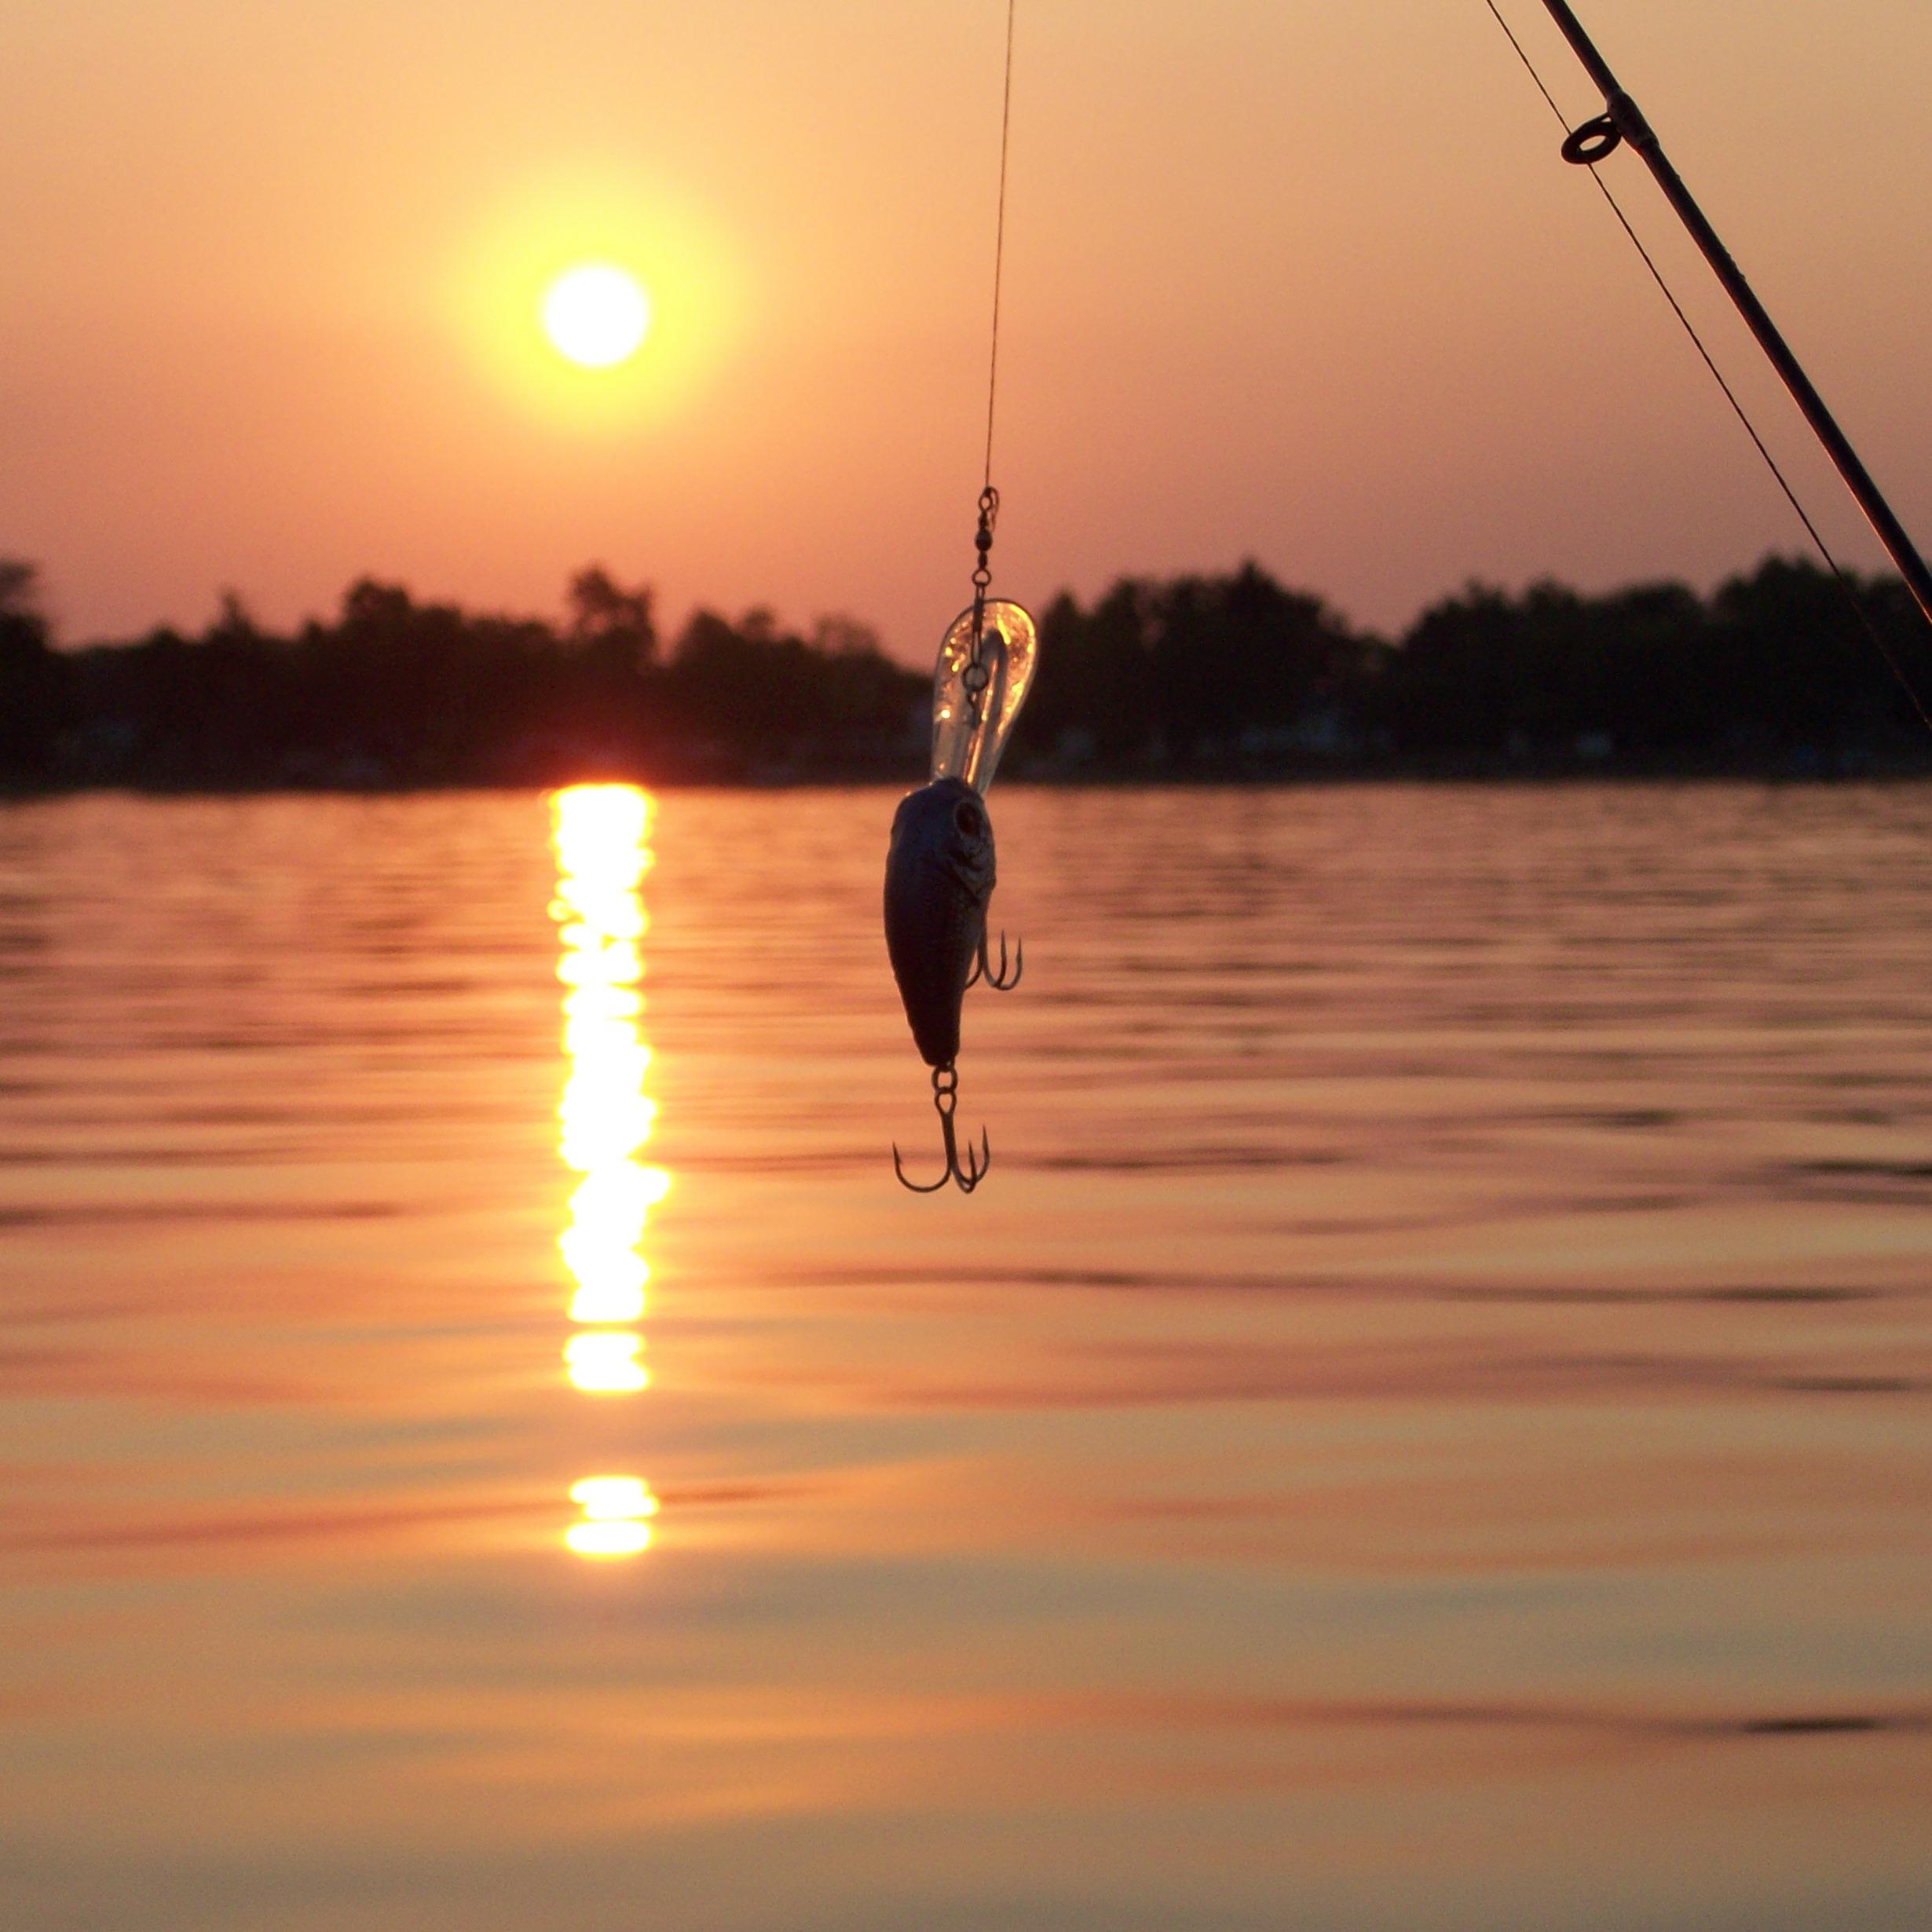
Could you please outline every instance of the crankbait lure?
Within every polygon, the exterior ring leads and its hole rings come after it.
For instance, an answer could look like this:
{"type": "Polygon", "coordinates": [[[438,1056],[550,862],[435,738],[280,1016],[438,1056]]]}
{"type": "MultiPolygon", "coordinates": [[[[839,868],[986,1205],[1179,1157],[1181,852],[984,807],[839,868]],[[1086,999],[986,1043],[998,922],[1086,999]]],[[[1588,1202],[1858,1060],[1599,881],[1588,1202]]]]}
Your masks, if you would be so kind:
{"type": "MultiPolygon", "coordinates": [[[[916,1045],[931,1071],[935,1105],[941,1122],[946,1168],[938,1181],[922,1185],[907,1180],[896,1144],[893,1158],[899,1180],[914,1192],[935,1192],[950,1181],[970,1194],[990,1168],[990,1144],[983,1129],[977,1154],[968,1143],[962,1161],[954,1127],[962,1007],[965,991],[977,979],[1001,991],[1018,985],[1024,957],[1016,942],[1010,967],[1003,933],[997,969],[990,961],[986,920],[996,877],[994,837],[984,798],[1031,681],[1037,646],[1033,619],[1019,604],[986,599],[977,578],[975,601],[950,627],[941,646],[935,674],[931,781],[901,801],[893,822],[884,881],[884,921],[888,953],[916,1045]]],[[[997,496],[982,503],[982,570],[997,496]]]]}
{"type": "Polygon", "coordinates": [[[956,1140],[957,1067],[964,993],[978,978],[1001,991],[1018,986],[1023,961],[1016,942],[1010,976],[1004,933],[997,971],[988,957],[986,917],[996,876],[993,835],[984,798],[1032,679],[1037,641],[1033,619],[1019,604],[989,600],[990,559],[1000,497],[991,481],[1014,38],[1015,0],[1008,0],[1001,126],[999,190],[994,245],[984,478],[979,499],[971,604],[950,626],[940,646],[935,682],[931,781],[901,802],[893,823],[884,889],[887,951],[917,1048],[930,1067],[946,1165],[938,1181],[920,1185],[907,1179],[896,1144],[892,1153],[900,1183],[917,1193],[937,1192],[950,1181],[970,1195],[990,1169],[990,1146],[983,1129],[977,1155],[969,1144],[963,1162],[956,1140]]]}

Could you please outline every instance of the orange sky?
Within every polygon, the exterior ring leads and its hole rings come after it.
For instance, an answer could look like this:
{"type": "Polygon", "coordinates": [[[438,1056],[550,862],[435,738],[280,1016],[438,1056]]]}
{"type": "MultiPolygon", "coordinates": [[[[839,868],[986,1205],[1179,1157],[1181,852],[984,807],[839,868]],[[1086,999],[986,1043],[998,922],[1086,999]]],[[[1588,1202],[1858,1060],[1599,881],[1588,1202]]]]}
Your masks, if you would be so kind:
{"type": "MultiPolygon", "coordinates": [[[[693,602],[854,612],[922,660],[964,595],[982,426],[1002,5],[723,0],[706,9],[616,0],[314,0],[274,9],[235,0],[14,0],[0,18],[0,155],[9,271],[0,284],[0,552],[37,558],[68,638],[203,620],[226,585],[277,624],[327,607],[365,569],[478,605],[549,609],[583,561],[656,583],[671,623],[693,602]],[[653,291],[659,325],[639,364],[613,376],[566,379],[532,334],[542,275],[586,254],[631,261],[653,291]]],[[[1126,572],[1226,567],[1250,553],[1368,624],[1394,626],[1465,578],[1713,576],[1797,539],[1793,522],[1584,177],[1557,159],[1554,127],[1479,1],[1021,0],[1000,427],[998,588],[1034,602],[1126,572]]],[[[1932,307],[1924,101],[1932,91],[1932,12],[1919,0],[1590,0],[1580,9],[1920,541],[1932,542],[1932,375],[1922,320],[1932,307]]],[[[1863,565],[1878,556],[1627,153],[1609,171],[1845,549],[1863,565]]],[[[1535,0],[1506,9],[1577,119],[1595,103],[1535,0]]]]}

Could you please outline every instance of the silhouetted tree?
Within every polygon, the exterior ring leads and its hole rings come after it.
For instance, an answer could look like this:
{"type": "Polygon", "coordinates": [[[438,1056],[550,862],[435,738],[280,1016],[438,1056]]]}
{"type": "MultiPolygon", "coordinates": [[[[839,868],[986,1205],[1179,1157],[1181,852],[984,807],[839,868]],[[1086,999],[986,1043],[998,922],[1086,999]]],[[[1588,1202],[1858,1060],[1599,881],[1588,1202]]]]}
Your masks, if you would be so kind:
{"type": "Polygon", "coordinates": [[[607,653],[613,664],[638,671],[647,670],[654,662],[657,642],[653,621],[653,593],[649,585],[622,589],[602,565],[590,565],[577,573],[569,581],[570,638],[581,647],[607,653]]]}
{"type": "Polygon", "coordinates": [[[21,781],[41,776],[52,763],[59,676],[47,625],[38,605],[37,568],[20,560],[0,559],[0,781],[21,781]]]}
{"type": "Polygon", "coordinates": [[[821,619],[811,641],[781,631],[771,612],[758,607],[733,623],[713,611],[695,611],[681,634],[664,684],[668,700],[701,764],[712,772],[741,774],[800,766],[847,770],[906,741],[909,719],[927,680],[889,662],[869,632],[847,618],[821,619]]]}
{"type": "MultiPolygon", "coordinates": [[[[1727,705],[1733,734],[1791,752],[1839,755],[1851,745],[1910,728],[1883,657],[1829,573],[1808,562],[1771,558],[1751,576],[1733,578],[1719,588],[1710,607],[1715,642],[1731,690],[1727,705]]],[[[1913,625],[1899,654],[1901,669],[1923,646],[1923,624],[1913,625]]]]}
{"type": "Polygon", "coordinates": [[[1152,708],[1157,726],[1177,755],[1188,757],[1283,746],[1337,690],[1352,663],[1354,640],[1319,597],[1284,589],[1250,560],[1229,578],[1181,577],[1143,598],[1149,620],[1152,708]]]}
{"type": "Polygon", "coordinates": [[[1144,607],[1149,593],[1138,581],[1124,579],[1116,583],[1091,612],[1083,612],[1073,596],[1064,592],[1048,606],[1040,624],[1040,652],[1034,687],[1022,726],[1026,744],[1077,765],[1092,758],[1108,769],[1127,769],[1144,761],[1151,749],[1154,730],[1151,660],[1144,607]]]}

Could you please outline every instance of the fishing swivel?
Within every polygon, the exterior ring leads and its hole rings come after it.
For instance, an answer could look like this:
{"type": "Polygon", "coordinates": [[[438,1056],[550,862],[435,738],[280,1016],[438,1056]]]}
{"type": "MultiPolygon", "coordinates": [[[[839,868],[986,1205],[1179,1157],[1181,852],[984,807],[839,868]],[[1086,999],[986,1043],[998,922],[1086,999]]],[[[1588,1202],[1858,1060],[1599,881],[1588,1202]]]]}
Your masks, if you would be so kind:
{"type": "Polygon", "coordinates": [[[954,1114],[957,1102],[957,1075],[953,1063],[935,1068],[931,1076],[935,1107],[940,1119],[946,1166],[939,1180],[922,1185],[908,1179],[895,1142],[892,1149],[896,1177],[909,1191],[923,1194],[939,1191],[951,1181],[964,1193],[971,1195],[990,1168],[990,1141],[982,1126],[981,1147],[976,1156],[968,1141],[963,1163],[955,1136],[954,1114]]]}
{"type": "Polygon", "coordinates": [[[991,583],[990,555],[1000,501],[998,491],[989,481],[979,494],[975,543],[976,562],[971,574],[971,631],[965,662],[959,676],[972,729],[976,733],[983,728],[986,695],[993,675],[987,663],[985,634],[987,593],[991,583]]]}
{"type": "Polygon", "coordinates": [[[981,491],[977,503],[978,520],[975,538],[977,562],[971,576],[976,606],[982,608],[991,579],[990,558],[1000,503],[999,492],[989,482],[981,491]]]}

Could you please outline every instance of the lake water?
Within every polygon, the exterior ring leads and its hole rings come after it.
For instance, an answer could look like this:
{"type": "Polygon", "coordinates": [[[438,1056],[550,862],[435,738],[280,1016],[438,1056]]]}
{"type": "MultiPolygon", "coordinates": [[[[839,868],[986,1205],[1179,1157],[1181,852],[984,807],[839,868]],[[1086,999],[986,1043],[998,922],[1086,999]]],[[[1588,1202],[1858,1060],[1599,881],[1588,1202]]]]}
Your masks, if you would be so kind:
{"type": "Polygon", "coordinates": [[[1001,922],[1027,940],[1023,987],[968,996],[960,1121],[990,1131],[994,1169],[974,1198],[902,1192],[888,1146],[932,1172],[939,1137],[878,931],[887,792],[503,795],[149,801],[108,796],[0,807],[0,1923],[22,1932],[1254,1932],[1888,1931],[1932,1923],[1932,788],[1398,788],[996,792],[1001,922]]]}

